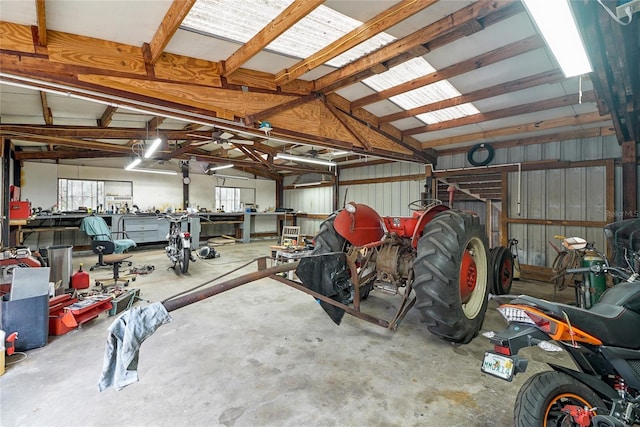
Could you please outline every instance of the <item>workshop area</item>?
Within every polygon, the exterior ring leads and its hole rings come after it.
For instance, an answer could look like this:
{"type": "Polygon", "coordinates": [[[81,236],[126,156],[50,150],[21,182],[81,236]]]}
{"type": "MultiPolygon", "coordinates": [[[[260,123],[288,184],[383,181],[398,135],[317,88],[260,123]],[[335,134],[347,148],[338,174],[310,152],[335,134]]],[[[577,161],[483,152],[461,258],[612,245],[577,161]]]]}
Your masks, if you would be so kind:
{"type": "Polygon", "coordinates": [[[640,424],[640,224],[638,217],[640,118],[640,0],[25,0],[0,2],[0,424],[25,426],[182,425],[209,426],[366,426],[632,427],[640,424]]]}

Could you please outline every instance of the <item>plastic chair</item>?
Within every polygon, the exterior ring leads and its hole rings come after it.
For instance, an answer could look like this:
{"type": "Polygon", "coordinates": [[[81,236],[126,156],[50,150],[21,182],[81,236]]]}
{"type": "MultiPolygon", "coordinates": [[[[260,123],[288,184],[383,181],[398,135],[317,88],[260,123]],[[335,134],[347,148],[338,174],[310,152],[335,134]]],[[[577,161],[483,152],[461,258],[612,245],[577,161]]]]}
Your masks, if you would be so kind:
{"type": "MultiPolygon", "coordinates": [[[[112,232],[102,217],[93,215],[84,218],[81,223],[80,229],[92,238],[92,251],[98,255],[98,262],[89,269],[92,271],[98,267],[111,267],[114,265],[105,260],[105,255],[117,254],[121,254],[128,249],[137,245],[133,240],[129,239],[125,232],[112,232]],[[122,239],[112,239],[113,234],[121,234],[126,238],[122,239]]],[[[131,266],[131,261],[127,263],[131,266]]],[[[129,259],[130,255],[125,257],[129,259]]]]}

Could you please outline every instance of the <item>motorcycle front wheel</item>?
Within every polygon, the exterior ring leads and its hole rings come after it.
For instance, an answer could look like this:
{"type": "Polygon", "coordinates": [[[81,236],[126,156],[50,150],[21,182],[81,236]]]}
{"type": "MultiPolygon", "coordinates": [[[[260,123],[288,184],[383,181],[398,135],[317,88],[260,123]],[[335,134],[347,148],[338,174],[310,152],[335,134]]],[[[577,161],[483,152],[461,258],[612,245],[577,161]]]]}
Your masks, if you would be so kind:
{"type": "Polygon", "coordinates": [[[184,248],[182,244],[182,240],[178,238],[177,242],[177,268],[180,273],[185,274],[188,272],[190,257],[190,248],[184,248]]]}
{"type": "Polygon", "coordinates": [[[545,427],[578,426],[582,424],[577,424],[568,410],[573,407],[586,408],[597,408],[592,415],[608,413],[604,403],[596,393],[584,384],[572,377],[562,372],[548,371],[535,374],[524,383],[517,396],[514,411],[514,427],[545,427]]]}

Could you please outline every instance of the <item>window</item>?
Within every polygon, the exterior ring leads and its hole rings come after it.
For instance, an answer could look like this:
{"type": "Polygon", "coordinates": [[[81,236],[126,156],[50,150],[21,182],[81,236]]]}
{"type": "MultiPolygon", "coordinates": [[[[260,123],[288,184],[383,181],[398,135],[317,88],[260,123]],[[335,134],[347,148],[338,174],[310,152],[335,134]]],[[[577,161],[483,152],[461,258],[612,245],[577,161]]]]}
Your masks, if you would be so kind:
{"type": "Polygon", "coordinates": [[[104,206],[105,196],[105,183],[101,181],[83,180],[63,179],[58,179],[58,209],[62,211],[70,211],[77,210],[81,207],[97,209],[99,205],[104,206]]]}
{"type": "Polygon", "coordinates": [[[224,187],[215,187],[215,206],[217,211],[230,212],[237,212],[241,211],[240,188],[224,187]]]}
{"type": "Polygon", "coordinates": [[[81,208],[88,208],[104,212],[112,212],[132,206],[133,186],[132,181],[107,181],[70,179],[60,178],[58,181],[58,210],[63,211],[75,211],[81,208]]]}

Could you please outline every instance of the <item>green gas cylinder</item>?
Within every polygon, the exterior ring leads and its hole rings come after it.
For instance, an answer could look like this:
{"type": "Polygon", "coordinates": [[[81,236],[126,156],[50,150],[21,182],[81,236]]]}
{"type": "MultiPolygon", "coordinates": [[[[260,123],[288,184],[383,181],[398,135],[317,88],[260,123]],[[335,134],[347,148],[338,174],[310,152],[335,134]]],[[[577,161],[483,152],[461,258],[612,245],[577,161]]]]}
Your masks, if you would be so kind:
{"type": "MultiPolygon", "coordinates": [[[[585,286],[590,295],[590,307],[598,302],[600,298],[607,288],[606,277],[604,274],[596,275],[593,273],[584,274],[585,286]]],[[[590,267],[594,265],[605,265],[605,260],[596,252],[588,249],[582,259],[582,267],[590,267]]]]}

